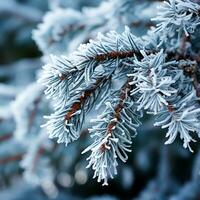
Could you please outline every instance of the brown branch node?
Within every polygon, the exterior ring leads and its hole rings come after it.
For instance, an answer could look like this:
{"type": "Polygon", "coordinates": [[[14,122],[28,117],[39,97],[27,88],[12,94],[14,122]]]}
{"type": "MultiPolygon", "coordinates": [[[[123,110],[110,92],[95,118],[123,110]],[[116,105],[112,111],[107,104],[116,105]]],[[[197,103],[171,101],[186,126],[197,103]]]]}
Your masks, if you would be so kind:
{"type": "Polygon", "coordinates": [[[86,101],[96,89],[101,84],[104,79],[104,77],[102,78],[97,79],[96,83],[89,89],[85,90],[81,96],[77,99],[77,102],[73,103],[69,111],[65,116],[64,122],[65,121],[69,121],[75,112],[79,110],[83,106],[86,101]]]}

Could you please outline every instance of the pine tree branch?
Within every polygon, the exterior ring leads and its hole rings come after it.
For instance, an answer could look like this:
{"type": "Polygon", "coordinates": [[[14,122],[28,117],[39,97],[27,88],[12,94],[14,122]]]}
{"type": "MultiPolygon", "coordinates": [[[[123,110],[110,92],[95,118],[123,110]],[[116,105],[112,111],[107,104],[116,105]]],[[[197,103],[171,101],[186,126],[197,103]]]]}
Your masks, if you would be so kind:
{"type": "Polygon", "coordinates": [[[74,103],[69,110],[65,116],[64,122],[65,121],[69,121],[75,112],[81,109],[84,105],[84,104],[86,101],[97,88],[101,85],[104,80],[105,82],[105,77],[104,77],[97,79],[96,82],[90,89],[86,89],[83,93],[77,100],[78,101],[74,103]]]}
{"type": "MultiPolygon", "coordinates": [[[[122,86],[120,95],[119,96],[119,101],[117,105],[115,106],[114,110],[114,114],[113,119],[117,119],[115,120],[113,120],[108,124],[107,129],[107,134],[110,134],[110,138],[112,136],[112,132],[115,127],[120,119],[120,114],[123,108],[124,108],[124,104],[127,97],[128,94],[129,96],[129,93],[132,87],[133,86],[129,84],[131,80],[130,77],[123,86],[122,86]]],[[[103,144],[102,144],[100,148],[102,150],[100,151],[104,151],[108,148],[106,148],[107,144],[105,143],[103,144]]]]}
{"type": "Polygon", "coordinates": [[[94,138],[94,142],[81,153],[85,153],[91,150],[91,155],[88,157],[89,163],[87,167],[92,167],[94,171],[94,178],[98,176],[98,182],[103,181],[103,185],[107,185],[108,178],[113,178],[113,175],[117,174],[117,167],[118,163],[117,158],[118,158],[124,162],[126,162],[128,158],[127,153],[131,151],[131,136],[134,132],[136,135],[136,127],[138,127],[140,123],[138,119],[140,117],[136,111],[134,104],[131,100],[132,99],[129,95],[130,90],[133,86],[129,84],[132,79],[128,79],[121,87],[120,91],[113,92],[110,98],[106,103],[106,107],[104,111],[97,118],[92,120],[96,124],[88,131],[91,133],[91,137],[94,138]]]}

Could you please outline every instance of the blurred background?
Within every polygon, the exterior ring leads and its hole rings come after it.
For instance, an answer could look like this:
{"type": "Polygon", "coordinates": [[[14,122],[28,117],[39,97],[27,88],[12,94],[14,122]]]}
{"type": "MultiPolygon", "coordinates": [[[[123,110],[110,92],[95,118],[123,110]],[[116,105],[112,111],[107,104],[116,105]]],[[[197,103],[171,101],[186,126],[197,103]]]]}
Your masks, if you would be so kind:
{"type": "Polygon", "coordinates": [[[82,43],[87,43],[91,38],[95,38],[99,32],[104,33],[110,30],[124,31],[125,25],[129,26],[133,33],[139,36],[144,35],[150,27],[155,25],[150,19],[156,15],[157,7],[163,2],[156,0],[112,0],[108,1],[98,0],[0,0],[0,7],[0,200],[45,200],[49,199],[68,200],[90,199],[95,200],[135,199],[140,200],[185,200],[200,200],[199,183],[197,176],[200,160],[200,155],[197,150],[197,145],[193,147],[195,153],[192,154],[183,148],[181,142],[176,142],[169,146],[164,146],[164,132],[153,127],[153,119],[146,117],[137,137],[133,142],[133,152],[129,154],[128,163],[119,163],[117,176],[109,182],[109,186],[103,187],[92,178],[93,173],[90,169],[86,169],[87,164],[85,156],[80,153],[88,145],[87,123],[82,131],[80,140],[66,148],[63,144],[58,144],[54,141],[49,139],[44,129],[39,128],[44,122],[43,115],[49,114],[52,109],[51,103],[43,95],[43,86],[37,83],[37,79],[40,75],[40,70],[51,54],[60,55],[67,55],[73,51],[82,43]]]}

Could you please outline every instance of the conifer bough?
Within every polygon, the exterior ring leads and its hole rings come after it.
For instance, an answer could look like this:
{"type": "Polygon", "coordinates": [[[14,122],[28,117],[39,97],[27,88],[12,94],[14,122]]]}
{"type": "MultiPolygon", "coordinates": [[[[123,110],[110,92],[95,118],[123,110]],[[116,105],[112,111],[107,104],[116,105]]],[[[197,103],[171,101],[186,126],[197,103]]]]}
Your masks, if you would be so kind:
{"type": "Polygon", "coordinates": [[[55,103],[55,112],[47,117],[48,121],[45,125],[49,134],[50,138],[58,138],[58,143],[63,143],[67,144],[78,139],[86,116],[88,112],[96,108],[99,113],[96,118],[91,120],[92,125],[89,130],[93,143],[83,151],[83,153],[90,152],[88,167],[92,167],[95,176],[99,182],[103,181],[103,185],[107,185],[109,178],[113,178],[117,171],[118,157],[124,162],[128,159],[127,152],[131,152],[132,137],[137,135],[137,127],[141,124],[143,114],[150,114],[155,116],[155,125],[167,130],[166,136],[167,140],[164,144],[171,144],[178,137],[183,140],[183,146],[192,151],[190,143],[195,142],[200,135],[200,103],[199,105],[200,92],[199,79],[198,81],[200,60],[199,55],[199,48],[195,46],[195,41],[199,41],[200,21],[200,5],[198,2],[189,0],[170,0],[161,6],[157,17],[153,19],[157,22],[156,27],[152,28],[145,36],[137,37],[131,33],[128,27],[125,27],[125,31],[122,33],[111,31],[105,34],[99,34],[97,40],[90,40],[88,44],[82,45],[73,53],[69,56],[52,56],[48,64],[43,67],[43,74],[40,80],[46,87],[45,94],[55,103]]]}

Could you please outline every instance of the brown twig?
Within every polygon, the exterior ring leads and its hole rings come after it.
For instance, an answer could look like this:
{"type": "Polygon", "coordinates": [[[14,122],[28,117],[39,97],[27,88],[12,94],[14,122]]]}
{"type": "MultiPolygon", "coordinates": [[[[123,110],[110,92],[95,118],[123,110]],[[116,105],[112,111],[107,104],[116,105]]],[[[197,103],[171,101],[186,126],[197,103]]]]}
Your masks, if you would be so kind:
{"type": "Polygon", "coordinates": [[[144,22],[141,20],[136,20],[132,22],[128,25],[131,27],[139,27],[143,25],[145,26],[143,27],[149,28],[156,25],[155,24],[155,23],[149,20],[150,21],[144,22]]]}
{"type": "Polygon", "coordinates": [[[104,77],[102,78],[97,79],[96,83],[89,89],[85,90],[81,96],[79,96],[81,97],[77,99],[77,102],[73,103],[73,105],[71,107],[69,112],[67,112],[67,115],[66,113],[64,121],[69,121],[75,112],[79,110],[83,106],[86,101],[102,82],[104,79],[105,81],[104,77]]]}
{"type": "Polygon", "coordinates": [[[167,107],[167,109],[170,113],[175,111],[174,107],[172,106],[174,105],[168,104],[167,107]]]}
{"type": "MultiPolygon", "coordinates": [[[[135,55],[142,60],[143,56],[139,50],[137,51],[129,51],[125,52],[121,51],[114,51],[106,53],[99,54],[94,57],[88,58],[92,60],[93,59],[97,61],[98,62],[102,62],[106,60],[112,59],[116,59],[118,58],[122,59],[130,57],[132,57],[135,55]]],[[[183,48],[185,48],[185,44],[187,40],[188,41],[189,38],[185,38],[181,47],[180,46],[182,52],[174,52],[170,51],[166,52],[167,54],[167,60],[184,60],[189,59],[193,61],[196,61],[199,66],[200,63],[200,56],[196,54],[185,55],[187,54],[185,52],[184,54],[183,48]]],[[[189,74],[192,79],[193,77],[193,84],[196,91],[197,96],[200,97],[200,87],[198,82],[197,73],[196,75],[197,69],[196,71],[191,74],[190,72],[189,74]]],[[[72,112],[69,116],[79,109],[80,109],[80,102],[83,102],[83,104],[85,100],[89,94],[91,93],[87,94],[87,91],[81,98],[80,96],[79,102],[74,104],[72,108],[72,112]]],[[[157,53],[157,51],[155,51],[145,50],[146,54],[148,55],[157,53]]],[[[64,74],[59,78],[62,80],[63,80],[69,77],[68,76],[64,74]]],[[[187,71],[183,71],[187,73],[185,74],[188,74],[187,71]]],[[[187,68],[182,69],[185,70],[187,70],[187,68]]]]}
{"type": "MultiPolygon", "coordinates": [[[[113,119],[115,119],[117,120],[113,120],[108,124],[107,129],[107,133],[111,135],[114,127],[115,127],[120,119],[120,115],[123,108],[124,108],[124,104],[127,97],[130,91],[132,86],[129,84],[130,80],[129,78],[123,86],[122,86],[120,95],[119,96],[119,101],[117,105],[115,106],[114,110],[114,114],[113,119]]],[[[106,143],[105,143],[101,145],[100,149],[103,153],[106,149],[106,143]]]]}
{"type": "Polygon", "coordinates": [[[99,62],[102,61],[112,59],[122,58],[121,59],[129,57],[134,57],[132,56],[136,55],[140,57],[141,57],[141,55],[140,51],[126,51],[128,52],[112,51],[114,52],[110,52],[103,54],[99,54],[95,56],[95,60],[99,62]]]}

